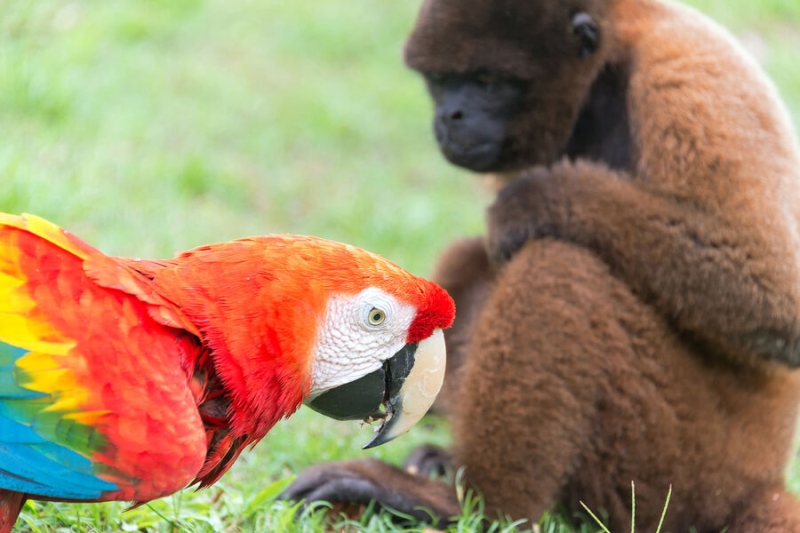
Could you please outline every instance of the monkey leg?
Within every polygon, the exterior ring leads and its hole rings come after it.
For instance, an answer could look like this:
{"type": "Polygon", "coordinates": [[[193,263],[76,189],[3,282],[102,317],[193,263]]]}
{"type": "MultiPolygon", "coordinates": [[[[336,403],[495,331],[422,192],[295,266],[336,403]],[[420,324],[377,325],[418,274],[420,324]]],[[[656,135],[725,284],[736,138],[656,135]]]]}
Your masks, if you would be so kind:
{"type": "Polygon", "coordinates": [[[469,484],[485,497],[487,505],[501,513],[536,521],[544,511],[556,502],[591,442],[595,406],[603,377],[602,362],[606,351],[616,349],[618,340],[606,330],[614,315],[605,290],[597,287],[597,278],[607,285],[609,276],[604,265],[588,252],[573,246],[549,241],[533,241],[525,246],[500,273],[472,333],[469,358],[465,360],[453,415],[453,426],[456,461],[466,466],[465,476],[469,484]]]}

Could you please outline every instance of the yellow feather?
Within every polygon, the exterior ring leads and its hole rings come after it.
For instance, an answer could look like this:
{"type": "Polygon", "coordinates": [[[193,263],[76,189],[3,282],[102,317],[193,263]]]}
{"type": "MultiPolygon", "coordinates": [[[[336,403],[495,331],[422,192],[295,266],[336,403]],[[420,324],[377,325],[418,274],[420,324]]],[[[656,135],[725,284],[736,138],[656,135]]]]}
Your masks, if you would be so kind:
{"type": "Polygon", "coordinates": [[[73,373],[62,368],[59,357],[52,354],[36,352],[30,352],[18,360],[16,365],[29,380],[19,383],[25,388],[50,395],[52,403],[43,410],[43,412],[56,412],[65,413],[64,418],[91,425],[110,411],[100,410],[81,412],[81,406],[90,399],[89,391],[78,386],[73,373]]]}
{"type": "Polygon", "coordinates": [[[34,323],[24,316],[6,312],[0,312],[0,340],[7,343],[25,350],[50,353],[56,355],[65,355],[75,346],[75,342],[65,338],[52,329],[40,324],[34,323]],[[58,339],[54,341],[44,341],[43,338],[58,339]]]}
{"type": "Polygon", "coordinates": [[[83,259],[89,258],[88,254],[71,240],[67,236],[63,229],[56,225],[46,220],[34,215],[28,214],[17,216],[4,213],[0,213],[0,225],[4,225],[23,229],[28,231],[83,259]]]}
{"type": "MultiPolygon", "coordinates": [[[[17,263],[20,252],[12,246],[2,246],[0,256],[0,340],[26,350],[45,352],[64,356],[75,344],[72,340],[65,337],[49,325],[37,322],[31,318],[32,311],[37,307],[35,303],[22,288],[26,282],[26,278],[18,269],[17,263]]],[[[4,224],[8,225],[8,218],[13,222],[20,218],[0,213],[0,225],[4,224]]]]}
{"type": "Polygon", "coordinates": [[[71,390],[77,387],[73,374],[64,369],[62,364],[50,353],[31,351],[16,361],[16,367],[23,371],[23,375],[31,380],[20,380],[20,385],[28,389],[46,393],[65,390],[71,390]]]}

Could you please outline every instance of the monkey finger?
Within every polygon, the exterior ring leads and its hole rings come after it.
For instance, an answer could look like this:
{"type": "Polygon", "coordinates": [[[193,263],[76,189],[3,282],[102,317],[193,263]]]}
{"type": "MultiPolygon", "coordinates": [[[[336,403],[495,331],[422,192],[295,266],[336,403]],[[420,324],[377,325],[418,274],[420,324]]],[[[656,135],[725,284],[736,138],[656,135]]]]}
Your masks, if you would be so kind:
{"type": "Polygon", "coordinates": [[[337,501],[318,497],[324,494],[324,492],[318,492],[318,489],[329,485],[332,480],[350,477],[355,478],[355,474],[349,473],[346,469],[337,467],[337,463],[328,463],[314,466],[302,472],[278,497],[279,500],[294,501],[306,500],[306,502],[319,501],[337,501]]]}
{"type": "Polygon", "coordinates": [[[413,450],[406,459],[403,466],[405,470],[411,474],[427,478],[433,474],[438,477],[443,477],[453,470],[453,459],[451,454],[446,450],[438,446],[432,445],[423,445],[413,450]]]}

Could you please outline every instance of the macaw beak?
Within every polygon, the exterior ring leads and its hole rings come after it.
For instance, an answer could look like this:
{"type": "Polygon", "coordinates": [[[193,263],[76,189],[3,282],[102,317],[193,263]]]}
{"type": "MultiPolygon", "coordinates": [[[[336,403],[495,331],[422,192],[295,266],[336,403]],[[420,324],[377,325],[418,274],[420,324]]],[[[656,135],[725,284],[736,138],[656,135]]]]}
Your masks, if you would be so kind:
{"type": "Polygon", "coordinates": [[[443,332],[437,328],[430,337],[417,343],[406,345],[383,364],[381,368],[359,379],[327,391],[305,403],[317,412],[338,420],[351,420],[360,419],[370,422],[381,419],[372,439],[362,448],[367,449],[386,443],[407,431],[421,419],[433,403],[442,385],[445,371],[446,351],[443,332]]]}

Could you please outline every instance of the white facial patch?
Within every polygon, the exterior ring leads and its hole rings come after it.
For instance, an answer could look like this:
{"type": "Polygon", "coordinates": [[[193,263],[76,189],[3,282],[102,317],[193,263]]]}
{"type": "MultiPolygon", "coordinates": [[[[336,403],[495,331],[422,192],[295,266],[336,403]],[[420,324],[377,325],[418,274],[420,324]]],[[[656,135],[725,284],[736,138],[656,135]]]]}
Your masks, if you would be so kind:
{"type": "Polygon", "coordinates": [[[413,306],[399,302],[396,298],[377,288],[368,288],[355,295],[335,295],[329,299],[324,322],[319,331],[312,366],[312,384],[310,392],[311,398],[325,391],[364,376],[380,368],[384,361],[396,354],[405,344],[409,328],[416,314],[416,310],[413,306]]]}

